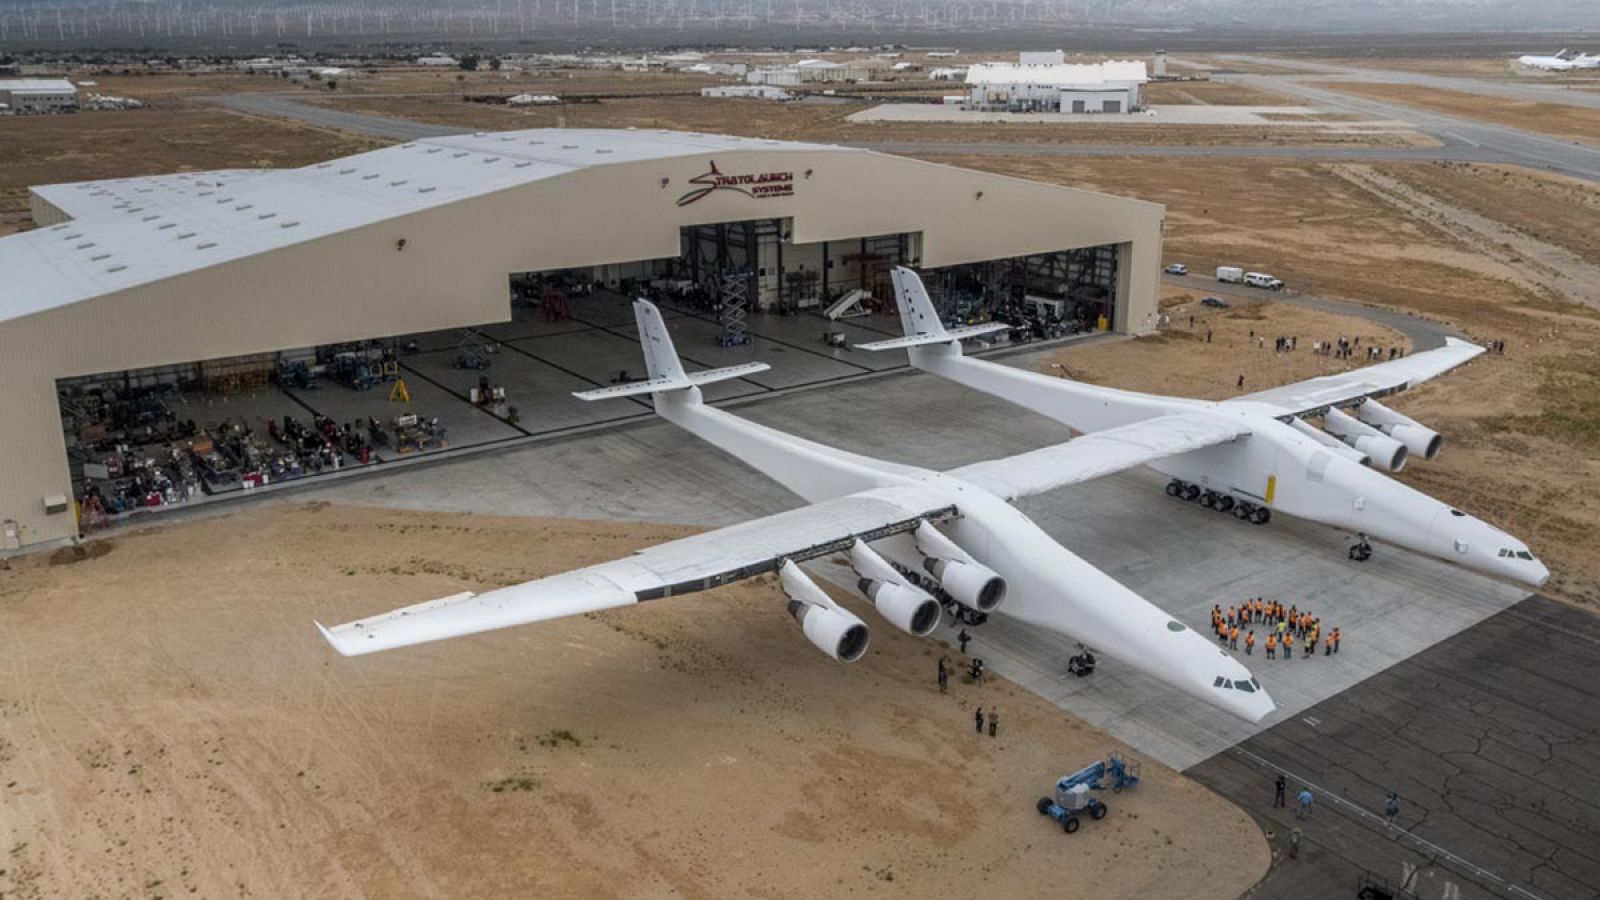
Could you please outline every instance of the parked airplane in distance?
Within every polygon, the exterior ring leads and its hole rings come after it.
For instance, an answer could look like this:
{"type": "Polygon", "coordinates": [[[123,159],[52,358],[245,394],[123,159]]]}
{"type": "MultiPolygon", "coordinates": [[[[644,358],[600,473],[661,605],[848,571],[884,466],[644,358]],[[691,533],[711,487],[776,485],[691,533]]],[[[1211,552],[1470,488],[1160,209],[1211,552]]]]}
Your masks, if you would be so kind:
{"type": "MultiPolygon", "coordinates": [[[[1037,452],[939,472],[858,455],[791,435],[704,405],[700,385],[764,371],[761,363],[685,373],[657,307],[640,299],[634,308],[649,380],[579,393],[589,400],[649,394],[659,415],[759,470],[811,503],[807,506],[641,550],[626,558],[482,594],[465,593],[320,630],[337,651],[349,656],[666,598],[776,571],[791,613],[807,639],[832,659],[851,662],[866,653],[868,626],[825,593],[797,564],[827,558],[847,562],[857,576],[855,588],[889,623],[916,636],[931,634],[943,610],[971,624],[994,612],[1092,646],[1133,669],[1254,723],[1276,708],[1264,687],[1236,658],[1065,548],[1007,501],[1146,463],[1154,457],[1232,441],[1247,431],[1241,424],[1215,415],[1170,415],[1155,426],[1140,422],[1056,447],[1048,468],[1032,465],[1037,452]]],[[[945,341],[985,333],[1003,325],[941,331],[945,341]]]]}
{"type": "Polygon", "coordinates": [[[1600,56],[1578,53],[1564,48],[1555,54],[1547,56],[1535,55],[1524,55],[1519,57],[1517,61],[1521,65],[1549,71],[1568,71],[1576,69],[1587,69],[1600,68],[1600,56]]]}
{"type": "Polygon", "coordinates": [[[993,475],[998,482],[1013,472],[1037,492],[1045,472],[1056,471],[1067,481],[1079,480],[1072,467],[1055,464],[1054,455],[1093,439],[1117,440],[1138,425],[1146,426],[1128,453],[1166,450],[1145,460],[1150,467],[1170,477],[1167,493],[1261,525],[1280,512],[1367,535],[1472,569],[1537,586],[1550,574],[1524,543],[1493,526],[1375,471],[1399,471],[1411,455],[1434,459],[1443,444],[1439,433],[1379,403],[1378,399],[1420,383],[1482,354],[1484,348],[1451,338],[1444,347],[1342,373],[1217,402],[1139,393],[1091,385],[963,356],[959,331],[946,331],[917,273],[901,266],[891,272],[905,337],[856,346],[867,350],[907,349],[913,366],[1033,410],[1088,435],[1076,441],[1010,459],[993,475]],[[1224,422],[1231,423],[1245,435],[1179,453],[1171,449],[1194,428],[1224,422]],[[1321,429],[1305,421],[1321,417],[1321,429]]]}

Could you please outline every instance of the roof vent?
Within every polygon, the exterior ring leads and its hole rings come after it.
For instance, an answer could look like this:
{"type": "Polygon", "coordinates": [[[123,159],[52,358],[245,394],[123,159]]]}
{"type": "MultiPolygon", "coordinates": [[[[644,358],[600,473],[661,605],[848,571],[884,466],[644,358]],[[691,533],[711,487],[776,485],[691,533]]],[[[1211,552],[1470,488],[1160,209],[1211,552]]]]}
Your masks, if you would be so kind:
{"type": "Polygon", "coordinates": [[[425,186],[418,188],[418,193],[428,193],[437,189],[433,186],[425,186]]]}
{"type": "Polygon", "coordinates": [[[63,223],[51,227],[49,230],[54,231],[60,231],[65,229],[69,227],[67,223],[63,223]]]}
{"type": "Polygon", "coordinates": [[[441,152],[443,148],[437,147],[433,147],[426,150],[425,151],[426,154],[435,154],[441,152]]]}
{"type": "Polygon", "coordinates": [[[244,203],[246,204],[241,204],[235,207],[236,211],[243,211],[251,209],[255,205],[248,203],[244,203]]]}
{"type": "Polygon", "coordinates": [[[147,222],[161,218],[159,214],[150,214],[152,215],[143,216],[141,220],[147,222]]]}
{"type": "Polygon", "coordinates": [[[176,227],[176,223],[172,222],[168,222],[158,226],[158,230],[164,230],[176,227]]]}
{"type": "Polygon", "coordinates": [[[85,243],[78,244],[75,249],[79,249],[80,250],[92,248],[97,245],[93,242],[83,242],[85,243]]]}
{"type": "Polygon", "coordinates": [[[111,254],[109,253],[101,253],[91,257],[91,261],[101,261],[110,258],[111,254]]]}
{"type": "Polygon", "coordinates": [[[414,142],[409,142],[401,145],[404,148],[414,148],[417,144],[414,142]]]}
{"type": "Polygon", "coordinates": [[[273,218],[277,216],[277,212],[266,212],[257,215],[258,220],[265,220],[273,218]]]}
{"type": "Polygon", "coordinates": [[[356,170],[352,167],[346,167],[348,168],[343,168],[338,171],[338,175],[345,175],[353,173],[356,170]]]}
{"type": "Polygon", "coordinates": [[[453,158],[460,158],[464,157],[468,155],[468,151],[460,151],[453,154],[452,155],[453,158]]]}
{"type": "Polygon", "coordinates": [[[375,179],[379,177],[379,173],[370,173],[362,176],[362,180],[371,180],[375,179]]]}
{"type": "Polygon", "coordinates": [[[81,232],[74,232],[63,237],[64,240],[75,240],[81,238],[82,236],[81,232]]]}
{"type": "Polygon", "coordinates": [[[389,182],[390,187],[395,187],[402,186],[408,183],[408,179],[400,179],[389,182]]]}
{"type": "Polygon", "coordinates": [[[118,264],[109,267],[105,270],[109,273],[114,273],[122,271],[128,267],[124,264],[118,264]]]}
{"type": "Polygon", "coordinates": [[[496,156],[494,157],[487,157],[483,159],[483,163],[493,163],[499,161],[501,157],[496,156]]]}
{"type": "Polygon", "coordinates": [[[598,154],[609,154],[614,151],[610,148],[597,148],[595,152],[598,154]]]}
{"type": "Polygon", "coordinates": [[[531,165],[531,161],[524,160],[514,163],[514,168],[525,168],[531,165]]]}
{"type": "Polygon", "coordinates": [[[197,196],[209,196],[217,192],[214,190],[205,190],[199,192],[197,196]]]}
{"type": "Polygon", "coordinates": [[[185,240],[194,237],[196,233],[191,231],[189,232],[184,232],[177,235],[175,239],[181,240],[185,240]]]}
{"type": "Polygon", "coordinates": [[[513,141],[516,139],[515,135],[508,135],[500,137],[500,141],[505,142],[513,141]]]}
{"type": "Polygon", "coordinates": [[[324,162],[316,165],[316,168],[321,169],[329,168],[332,164],[328,162],[324,162]]]}
{"type": "Polygon", "coordinates": [[[280,228],[285,229],[296,227],[301,223],[297,220],[291,220],[281,223],[280,224],[280,228]]]}
{"type": "Polygon", "coordinates": [[[534,146],[543,145],[545,142],[542,140],[529,140],[528,143],[534,146]]]}
{"type": "Polygon", "coordinates": [[[212,248],[217,246],[216,242],[204,242],[199,244],[198,244],[196,249],[203,250],[212,248]]]}
{"type": "Polygon", "coordinates": [[[571,150],[578,149],[578,145],[572,144],[565,144],[567,145],[562,145],[561,149],[566,150],[571,150]]]}

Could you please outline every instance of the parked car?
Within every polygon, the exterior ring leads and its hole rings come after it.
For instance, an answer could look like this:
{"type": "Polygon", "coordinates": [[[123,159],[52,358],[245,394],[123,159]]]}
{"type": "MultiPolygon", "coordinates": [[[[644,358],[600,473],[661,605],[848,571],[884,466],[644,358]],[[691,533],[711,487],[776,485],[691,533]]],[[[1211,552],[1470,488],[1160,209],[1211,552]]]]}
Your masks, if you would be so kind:
{"type": "Polygon", "coordinates": [[[1244,276],[1244,272],[1242,268],[1230,266],[1219,266],[1216,270],[1216,281],[1227,283],[1242,283],[1244,276]]]}
{"type": "Polygon", "coordinates": [[[1163,271],[1167,274],[1183,276],[1188,274],[1188,270],[1186,265],[1182,263],[1174,263],[1164,267],[1163,271]]]}
{"type": "Polygon", "coordinates": [[[1284,289],[1284,282],[1270,274],[1258,272],[1249,272],[1244,275],[1243,283],[1247,286],[1277,291],[1284,289]]]}
{"type": "Polygon", "coordinates": [[[1230,304],[1218,297],[1214,296],[1206,296],[1201,301],[1203,306],[1215,308],[1230,308],[1230,304]]]}

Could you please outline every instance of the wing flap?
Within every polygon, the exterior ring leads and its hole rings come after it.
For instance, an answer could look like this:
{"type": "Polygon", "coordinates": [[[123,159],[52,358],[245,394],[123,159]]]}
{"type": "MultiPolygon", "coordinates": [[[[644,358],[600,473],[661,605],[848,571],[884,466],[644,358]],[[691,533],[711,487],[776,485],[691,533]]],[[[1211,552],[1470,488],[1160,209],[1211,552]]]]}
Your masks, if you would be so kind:
{"type": "Polygon", "coordinates": [[[1199,413],[1180,413],[1160,416],[1086,435],[1068,442],[1017,455],[961,467],[947,473],[1010,500],[1034,495],[1135,467],[1162,458],[1225,443],[1250,434],[1244,423],[1222,416],[1199,413]]]}
{"type": "Polygon", "coordinates": [[[1366,398],[1380,398],[1414,386],[1446,372],[1485,352],[1485,348],[1454,338],[1446,338],[1446,346],[1367,366],[1347,372],[1315,378],[1294,384],[1233,398],[1228,402],[1247,401],[1278,406],[1285,415],[1317,415],[1329,408],[1347,405],[1366,398]]]}
{"type": "Polygon", "coordinates": [[[732,366],[691,372],[682,377],[659,377],[573,393],[575,397],[587,401],[621,398],[682,389],[728,380],[737,379],[769,370],[771,365],[761,362],[752,362],[732,366]]]}
{"type": "Polygon", "coordinates": [[[317,624],[325,638],[344,656],[358,655],[618,607],[712,588],[776,570],[783,560],[805,561],[847,549],[856,539],[871,541],[913,529],[923,520],[940,521],[957,513],[918,485],[856,494],[647,548],[628,557],[484,593],[466,592],[368,617],[330,628],[317,624]]]}

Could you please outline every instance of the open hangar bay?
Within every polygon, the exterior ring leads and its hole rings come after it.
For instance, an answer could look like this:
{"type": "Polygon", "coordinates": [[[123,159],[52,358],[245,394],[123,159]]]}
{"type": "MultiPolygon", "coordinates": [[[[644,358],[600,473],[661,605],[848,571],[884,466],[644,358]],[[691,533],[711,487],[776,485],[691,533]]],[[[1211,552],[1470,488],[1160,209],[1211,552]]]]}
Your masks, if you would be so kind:
{"type": "Polygon", "coordinates": [[[832,318],[866,295],[888,298],[888,268],[905,263],[928,270],[950,307],[970,317],[1010,314],[1045,338],[1092,331],[1140,332],[1154,326],[1163,209],[1157,205],[834,146],[631,129],[533,131],[436,137],[293,170],[236,170],[36,187],[32,199],[37,230],[0,239],[0,359],[12,392],[13,422],[1,444],[0,518],[10,550],[77,534],[76,502],[96,519],[417,454],[550,434],[639,413],[640,406],[585,410],[570,392],[637,376],[638,358],[627,311],[628,296],[648,292],[681,313],[688,359],[711,366],[765,359],[776,371],[723,388],[713,399],[851,377],[896,363],[857,359],[844,345],[892,328],[892,320],[832,318]]]}

